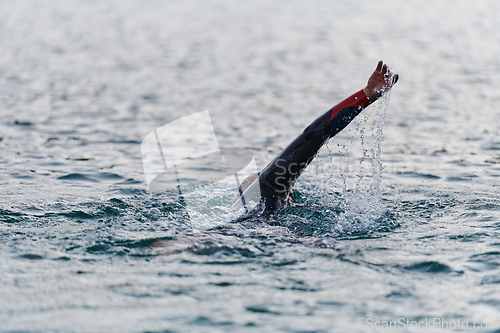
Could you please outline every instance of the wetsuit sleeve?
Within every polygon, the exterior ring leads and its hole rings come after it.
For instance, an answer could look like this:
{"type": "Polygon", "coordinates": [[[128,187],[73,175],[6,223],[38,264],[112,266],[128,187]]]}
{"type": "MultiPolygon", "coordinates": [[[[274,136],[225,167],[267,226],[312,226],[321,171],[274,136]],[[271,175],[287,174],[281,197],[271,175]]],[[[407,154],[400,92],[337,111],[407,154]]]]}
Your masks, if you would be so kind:
{"type": "Polygon", "coordinates": [[[337,105],[311,123],[311,124],[272,161],[266,166],[259,176],[260,185],[263,196],[271,196],[275,199],[286,199],[291,188],[296,180],[310,163],[327,140],[337,134],[344,128],[365,108],[371,103],[362,90],[360,90],[337,105]]]}

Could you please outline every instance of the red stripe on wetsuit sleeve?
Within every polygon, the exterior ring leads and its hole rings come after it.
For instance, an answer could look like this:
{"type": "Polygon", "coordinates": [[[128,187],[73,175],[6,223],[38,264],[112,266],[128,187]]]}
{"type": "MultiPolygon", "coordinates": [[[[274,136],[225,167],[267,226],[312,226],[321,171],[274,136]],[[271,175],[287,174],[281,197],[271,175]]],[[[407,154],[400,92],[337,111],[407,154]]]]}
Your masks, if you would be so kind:
{"type": "Polygon", "coordinates": [[[332,111],[331,109],[330,120],[331,120],[342,110],[348,107],[356,107],[359,109],[363,109],[367,107],[371,102],[370,101],[365,95],[362,89],[354,94],[347,98],[345,100],[333,107],[332,111]]]}

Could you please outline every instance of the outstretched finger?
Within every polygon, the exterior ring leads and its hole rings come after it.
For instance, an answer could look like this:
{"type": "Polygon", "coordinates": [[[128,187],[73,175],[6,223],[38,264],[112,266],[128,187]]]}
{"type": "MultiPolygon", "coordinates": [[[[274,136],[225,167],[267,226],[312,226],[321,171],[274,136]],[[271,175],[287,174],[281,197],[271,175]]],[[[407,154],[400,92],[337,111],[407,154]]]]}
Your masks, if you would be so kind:
{"type": "Polygon", "coordinates": [[[397,74],[395,74],[393,78],[393,84],[392,82],[393,85],[397,83],[399,79],[399,75],[397,74]]]}
{"type": "Polygon", "coordinates": [[[382,68],[383,62],[381,59],[378,63],[375,71],[380,72],[382,68]]]}
{"type": "Polygon", "coordinates": [[[384,74],[384,75],[388,72],[388,68],[386,64],[384,64],[382,68],[382,74],[384,74]]]}

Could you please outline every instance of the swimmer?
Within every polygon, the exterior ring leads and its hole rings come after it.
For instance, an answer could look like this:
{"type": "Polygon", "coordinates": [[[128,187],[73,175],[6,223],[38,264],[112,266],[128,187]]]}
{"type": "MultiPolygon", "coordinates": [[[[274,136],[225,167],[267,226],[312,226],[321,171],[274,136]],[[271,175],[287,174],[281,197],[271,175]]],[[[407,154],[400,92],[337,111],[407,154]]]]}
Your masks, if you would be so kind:
{"type": "Polygon", "coordinates": [[[265,213],[271,213],[286,207],[291,203],[295,202],[292,187],[297,179],[314,158],[319,150],[329,139],[337,134],[343,129],[365,108],[375,101],[385,92],[391,89],[394,84],[399,80],[399,75],[393,72],[383,61],[379,61],[375,70],[370,77],[366,86],[343,101],[315,120],[293,141],[282,151],[257,175],[253,175],[244,180],[239,188],[240,196],[233,204],[233,209],[238,210],[244,207],[246,210],[249,199],[256,198],[259,204],[257,209],[265,213]]]}

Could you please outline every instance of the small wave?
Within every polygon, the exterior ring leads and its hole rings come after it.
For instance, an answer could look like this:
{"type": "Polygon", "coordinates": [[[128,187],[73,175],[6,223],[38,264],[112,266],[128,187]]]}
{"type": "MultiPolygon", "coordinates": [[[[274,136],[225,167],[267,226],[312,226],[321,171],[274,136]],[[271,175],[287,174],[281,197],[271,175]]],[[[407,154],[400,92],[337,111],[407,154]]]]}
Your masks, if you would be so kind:
{"type": "Polygon", "coordinates": [[[33,126],[33,123],[28,121],[23,121],[15,120],[14,123],[15,125],[22,126],[33,126]]]}
{"type": "Polygon", "coordinates": [[[14,223],[18,222],[22,220],[24,216],[24,214],[17,212],[6,210],[0,209],[0,221],[3,222],[10,223],[14,223]]]}
{"type": "Polygon", "coordinates": [[[408,266],[405,267],[406,270],[414,271],[418,271],[428,273],[448,273],[452,272],[452,270],[448,265],[444,264],[434,261],[425,261],[427,262],[422,262],[418,263],[408,266]]]}
{"type": "Polygon", "coordinates": [[[99,180],[95,179],[83,174],[76,173],[72,173],[64,176],[59,177],[56,179],[62,180],[73,181],[92,182],[99,182],[99,180]]]}
{"type": "Polygon", "coordinates": [[[33,260],[39,260],[44,259],[44,257],[37,254],[28,253],[26,254],[20,255],[19,258],[33,260]]]}
{"type": "Polygon", "coordinates": [[[488,275],[481,280],[480,285],[496,284],[500,284],[500,276],[498,275],[488,275]]]}
{"type": "Polygon", "coordinates": [[[278,312],[273,311],[269,309],[265,306],[249,306],[245,308],[248,311],[254,313],[263,314],[267,314],[280,315],[280,313],[278,312]]]}
{"type": "Polygon", "coordinates": [[[399,174],[399,175],[412,177],[416,178],[431,179],[438,179],[442,178],[436,175],[414,172],[402,172],[397,174],[399,174]]]}
{"type": "Polygon", "coordinates": [[[475,254],[470,256],[469,261],[470,262],[480,263],[485,265],[487,269],[488,268],[491,269],[495,269],[500,266],[499,255],[500,257],[500,252],[496,251],[490,251],[490,252],[475,254]]]}
{"type": "Polygon", "coordinates": [[[95,175],[94,176],[94,177],[105,180],[119,180],[123,179],[123,177],[115,173],[101,172],[103,173],[99,173],[95,175]]]}
{"type": "Polygon", "coordinates": [[[473,174],[463,174],[461,175],[451,176],[446,178],[446,181],[453,182],[469,182],[478,177],[477,175],[473,174]]]}
{"type": "Polygon", "coordinates": [[[78,219],[76,220],[83,219],[89,219],[94,218],[94,215],[92,215],[82,211],[73,211],[69,212],[66,212],[58,214],[72,219],[78,219]]]}

